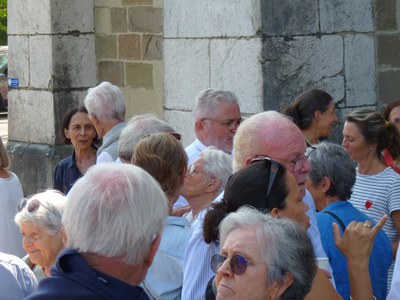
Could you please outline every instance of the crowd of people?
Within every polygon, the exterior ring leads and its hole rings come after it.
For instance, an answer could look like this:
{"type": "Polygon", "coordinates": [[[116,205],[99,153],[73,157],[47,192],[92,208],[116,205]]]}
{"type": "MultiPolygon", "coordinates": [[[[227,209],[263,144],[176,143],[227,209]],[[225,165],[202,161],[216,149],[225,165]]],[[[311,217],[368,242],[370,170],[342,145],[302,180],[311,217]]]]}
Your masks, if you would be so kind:
{"type": "Polygon", "coordinates": [[[328,142],[332,129],[338,121],[333,97],[325,91],[314,89],[306,90],[281,112],[268,111],[255,114],[244,120],[241,115],[239,101],[233,92],[214,89],[202,90],[195,99],[193,111],[195,140],[185,149],[181,143],[182,136],[166,122],[151,114],[139,115],[125,121],[125,100],[119,88],[106,81],[89,90],[83,105],[67,112],[61,126],[61,141],[71,147],[71,155],[58,163],[54,172],[52,188],[24,198],[19,178],[9,170],[9,161],[5,147],[0,139],[0,190],[2,205],[0,212],[0,294],[8,299],[178,299],[189,300],[212,299],[354,299],[400,299],[400,121],[400,101],[390,103],[383,113],[370,109],[357,109],[348,113],[344,121],[342,146],[328,142]]]}

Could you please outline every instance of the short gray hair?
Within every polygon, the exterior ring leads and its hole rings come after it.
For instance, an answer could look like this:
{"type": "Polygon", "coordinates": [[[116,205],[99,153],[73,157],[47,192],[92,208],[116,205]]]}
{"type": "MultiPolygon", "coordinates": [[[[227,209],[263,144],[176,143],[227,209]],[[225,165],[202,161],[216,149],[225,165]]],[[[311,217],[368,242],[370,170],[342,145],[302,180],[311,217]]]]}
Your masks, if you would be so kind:
{"type": "Polygon", "coordinates": [[[24,207],[17,213],[15,217],[15,221],[20,228],[24,223],[29,223],[46,228],[52,235],[56,235],[62,227],[62,216],[67,202],[67,198],[60,192],[56,190],[47,190],[44,192],[38,193],[31,196],[26,199],[27,201],[24,207]],[[36,211],[29,212],[28,209],[29,203],[33,200],[38,200],[41,204],[36,211]]]}
{"type": "Polygon", "coordinates": [[[132,117],[126,126],[122,131],[119,140],[118,150],[119,152],[119,157],[126,161],[130,162],[135,148],[142,138],[144,136],[149,134],[165,132],[176,132],[167,122],[157,118],[154,114],[145,114],[132,117]]]}
{"type": "Polygon", "coordinates": [[[218,113],[216,109],[217,105],[222,102],[226,102],[234,104],[238,104],[238,100],[236,95],[230,91],[226,91],[215,89],[207,89],[200,92],[195,101],[193,111],[194,116],[195,120],[200,120],[204,118],[214,117],[218,113]]]}
{"type": "Polygon", "coordinates": [[[338,196],[340,200],[347,200],[351,197],[352,189],[356,180],[356,171],[353,162],[345,149],[338,145],[327,142],[323,142],[315,147],[315,150],[310,153],[309,159],[313,169],[309,173],[309,177],[313,184],[319,184],[322,180],[324,176],[328,177],[331,182],[331,186],[327,192],[328,195],[333,196],[338,196]]]}
{"type": "Polygon", "coordinates": [[[128,164],[103,163],[91,167],[84,176],[77,181],[68,194],[68,203],[63,216],[63,222],[67,237],[67,247],[83,253],[89,252],[109,257],[119,257],[122,263],[134,265],[143,263],[148,254],[155,236],[162,233],[165,220],[167,216],[167,199],[156,180],[141,168],[128,164]]]}
{"type": "Polygon", "coordinates": [[[281,279],[286,273],[291,273],[294,279],[292,284],[283,294],[282,299],[302,299],[309,292],[316,269],[316,264],[312,245],[305,231],[301,230],[296,223],[286,218],[278,219],[262,213],[253,208],[247,207],[242,207],[237,212],[231,213],[222,221],[220,228],[221,246],[224,245],[226,239],[230,232],[238,228],[249,227],[253,227],[257,228],[257,238],[260,243],[259,247],[267,267],[267,280],[266,284],[271,284],[276,281],[281,279]]]}
{"type": "Polygon", "coordinates": [[[232,173],[232,156],[223,151],[218,148],[213,146],[209,146],[202,151],[200,155],[204,158],[204,165],[203,167],[205,175],[209,178],[218,178],[221,182],[220,186],[217,192],[219,194],[224,190],[227,182],[229,178],[232,173]]]}
{"type": "Polygon", "coordinates": [[[93,115],[97,117],[100,121],[105,122],[115,121],[119,122],[123,122],[125,118],[125,110],[126,110],[124,97],[120,89],[116,86],[108,82],[102,82],[97,86],[88,90],[88,93],[84,100],[84,105],[88,111],[89,115],[93,115]]]}

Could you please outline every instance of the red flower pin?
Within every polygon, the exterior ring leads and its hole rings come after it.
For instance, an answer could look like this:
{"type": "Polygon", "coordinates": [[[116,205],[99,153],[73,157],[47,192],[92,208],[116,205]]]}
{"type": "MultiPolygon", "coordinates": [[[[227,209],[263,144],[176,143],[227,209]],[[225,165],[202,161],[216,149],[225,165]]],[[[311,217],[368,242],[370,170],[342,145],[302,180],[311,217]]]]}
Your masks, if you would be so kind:
{"type": "Polygon", "coordinates": [[[372,206],[373,202],[369,200],[368,199],[365,203],[366,210],[367,209],[368,209],[372,206]]]}

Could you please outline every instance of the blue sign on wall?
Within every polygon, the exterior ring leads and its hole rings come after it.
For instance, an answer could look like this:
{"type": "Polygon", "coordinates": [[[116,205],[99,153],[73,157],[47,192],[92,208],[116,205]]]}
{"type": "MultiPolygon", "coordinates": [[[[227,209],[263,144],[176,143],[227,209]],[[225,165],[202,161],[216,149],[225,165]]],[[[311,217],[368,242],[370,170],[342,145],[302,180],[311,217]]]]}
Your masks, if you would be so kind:
{"type": "Polygon", "coordinates": [[[19,79],[17,78],[8,78],[8,86],[11,87],[18,87],[19,85],[19,79]]]}

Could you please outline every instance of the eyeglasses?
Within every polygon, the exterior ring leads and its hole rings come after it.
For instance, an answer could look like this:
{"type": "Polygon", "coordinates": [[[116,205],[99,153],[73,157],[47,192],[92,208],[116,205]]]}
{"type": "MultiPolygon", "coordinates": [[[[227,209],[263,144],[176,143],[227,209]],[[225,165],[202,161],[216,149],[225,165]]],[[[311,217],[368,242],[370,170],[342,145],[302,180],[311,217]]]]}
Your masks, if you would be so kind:
{"type": "MultiPolygon", "coordinates": [[[[27,209],[29,213],[32,213],[38,210],[40,206],[42,206],[51,212],[52,212],[51,209],[50,209],[44,205],[37,199],[32,199],[29,203],[27,209]]],[[[26,197],[19,202],[17,209],[18,209],[18,212],[22,211],[22,210],[26,205],[28,203],[28,199],[26,197]]]]}
{"type": "Polygon", "coordinates": [[[297,172],[301,170],[305,162],[308,161],[310,156],[313,151],[315,151],[316,147],[312,146],[311,146],[307,148],[306,151],[305,155],[297,158],[289,162],[291,164],[295,167],[293,167],[293,172],[297,172]]]}
{"type": "Polygon", "coordinates": [[[221,120],[210,118],[204,118],[200,121],[209,120],[215,122],[222,126],[224,126],[230,128],[235,128],[240,125],[243,121],[244,120],[243,118],[237,119],[221,120]]]}
{"type": "MultiPolygon", "coordinates": [[[[182,135],[178,133],[174,132],[166,132],[166,134],[168,134],[174,137],[176,140],[181,141],[182,137],[182,135]]],[[[159,134],[163,134],[161,131],[160,133],[156,133],[148,134],[142,136],[142,139],[155,135],[159,134]]]]}
{"type": "Polygon", "coordinates": [[[278,163],[268,157],[262,156],[263,157],[258,157],[254,158],[249,162],[252,163],[260,161],[270,161],[271,165],[270,168],[269,177],[268,181],[266,198],[268,201],[268,197],[272,188],[276,175],[278,171],[279,167],[278,163]]]}
{"type": "Polygon", "coordinates": [[[400,118],[393,118],[389,121],[394,124],[399,124],[400,122],[400,118]]]}
{"type": "MultiPolygon", "coordinates": [[[[246,270],[248,265],[261,264],[267,264],[265,263],[260,263],[262,262],[255,263],[251,262],[246,258],[241,255],[237,254],[232,256],[229,262],[230,267],[233,273],[237,275],[239,275],[243,274],[246,270]]],[[[214,273],[217,273],[218,270],[227,259],[228,258],[220,254],[216,254],[212,257],[211,262],[211,267],[214,273]]]]}
{"type": "Polygon", "coordinates": [[[195,165],[194,166],[193,164],[189,166],[188,170],[188,174],[191,176],[192,176],[196,173],[200,173],[196,170],[195,165]]]}

